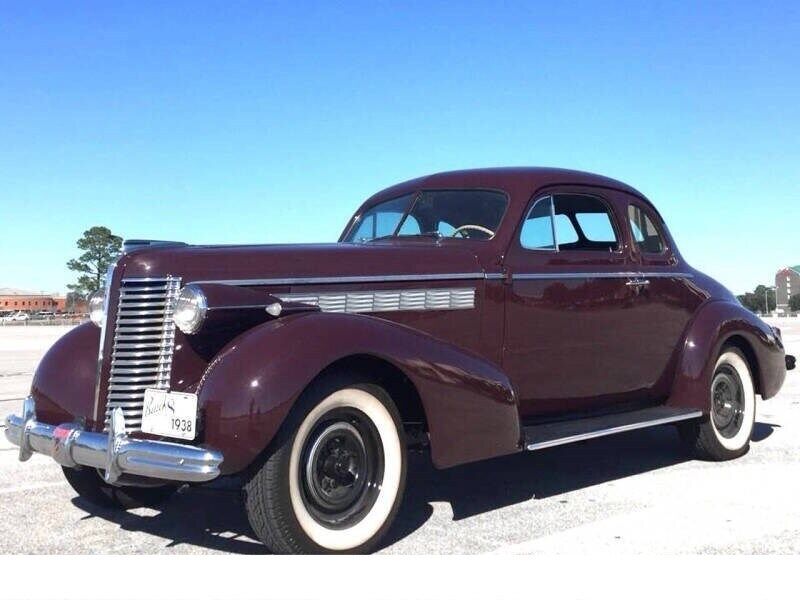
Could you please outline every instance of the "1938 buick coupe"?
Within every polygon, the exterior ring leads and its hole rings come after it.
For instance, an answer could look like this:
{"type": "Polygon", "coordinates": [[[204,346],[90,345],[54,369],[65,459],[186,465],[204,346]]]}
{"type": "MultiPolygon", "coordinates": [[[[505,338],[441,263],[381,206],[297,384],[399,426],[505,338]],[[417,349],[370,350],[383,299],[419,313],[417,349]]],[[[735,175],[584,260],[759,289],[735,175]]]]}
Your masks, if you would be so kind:
{"type": "Polygon", "coordinates": [[[635,189],[605,177],[559,169],[511,168],[442,173],[402,183],[376,194],[359,208],[335,245],[192,246],[171,242],[131,241],[108,274],[104,291],[91,299],[92,321],[70,331],[51,348],[38,367],[21,416],[8,417],[6,433],[25,461],[34,451],[54,458],[77,493],[92,502],[119,507],[165,500],[181,483],[200,483],[231,474],[242,478],[247,513],[255,534],[274,552],[364,552],[374,549],[394,518],[404,493],[408,444],[429,444],[432,461],[439,468],[656,425],[676,424],[684,441],[702,458],[725,461],[746,453],[753,429],[757,394],[766,399],[777,394],[795,358],[785,355],[780,333],[743,308],[727,289],[685,263],[657,210],[635,189]]]}

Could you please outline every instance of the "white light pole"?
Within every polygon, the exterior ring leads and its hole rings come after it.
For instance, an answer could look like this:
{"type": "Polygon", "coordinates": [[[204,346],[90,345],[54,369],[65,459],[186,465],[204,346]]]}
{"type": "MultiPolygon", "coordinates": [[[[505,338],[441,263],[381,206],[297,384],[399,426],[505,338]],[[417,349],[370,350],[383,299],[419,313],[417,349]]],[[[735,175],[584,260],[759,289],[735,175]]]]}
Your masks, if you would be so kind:
{"type": "Polygon", "coordinates": [[[768,303],[768,291],[771,290],[774,292],[776,301],[776,308],[777,306],[777,294],[775,286],[765,286],[765,292],[764,290],[765,298],[765,316],[771,314],[769,310],[768,303]]]}

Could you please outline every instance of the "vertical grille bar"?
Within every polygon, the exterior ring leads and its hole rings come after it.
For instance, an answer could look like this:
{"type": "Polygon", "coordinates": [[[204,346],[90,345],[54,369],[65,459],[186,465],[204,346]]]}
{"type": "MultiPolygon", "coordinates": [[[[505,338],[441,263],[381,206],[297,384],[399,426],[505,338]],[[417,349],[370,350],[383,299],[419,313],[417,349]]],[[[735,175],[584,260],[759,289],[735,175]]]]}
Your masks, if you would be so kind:
{"type": "Polygon", "coordinates": [[[174,348],[175,326],[172,318],[180,287],[180,278],[168,277],[153,279],[122,279],[120,286],[118,309],[114,332],[106,409],[106,426],[107,430],[111,411],[118,407],[123,410],[127,432],[141,430],[144,391],[148,388],[169,389],[171,369],[174,348]]]}

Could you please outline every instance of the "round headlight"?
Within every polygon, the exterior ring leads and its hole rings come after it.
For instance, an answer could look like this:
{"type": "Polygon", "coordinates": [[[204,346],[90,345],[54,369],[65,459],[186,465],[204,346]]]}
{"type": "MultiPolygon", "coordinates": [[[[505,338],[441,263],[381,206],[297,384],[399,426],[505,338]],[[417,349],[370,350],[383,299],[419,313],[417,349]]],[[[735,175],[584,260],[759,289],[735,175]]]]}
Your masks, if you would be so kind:
{"type": "Polygon", "coordinates": [[[184,287],[181,291],[177,300],[173,319],[177,327],[185,334],[192,334],[197,332],[202,325],[205,319],[207,311],[207,302],[205,296],[200,288],[191,284],[184,287]]]}
{"type": "Polygon", "coordinates": [[[88,301],[90,320],[98,326],[101,326],[105,316],[105,289],[100,289],[91,294],[88,301]]]}

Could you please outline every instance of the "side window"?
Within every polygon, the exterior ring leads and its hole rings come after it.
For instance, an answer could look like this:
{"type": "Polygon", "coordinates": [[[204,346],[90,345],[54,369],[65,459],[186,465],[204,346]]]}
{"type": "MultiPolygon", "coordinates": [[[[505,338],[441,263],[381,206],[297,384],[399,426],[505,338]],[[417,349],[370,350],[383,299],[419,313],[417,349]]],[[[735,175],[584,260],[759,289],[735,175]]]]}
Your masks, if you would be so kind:
{"type": "Polygon", "coordinates": [[[629,205],[628,210],[628,214],[633,238],[638,247],[641,252],[657,254],[663,252],[666,246],[659,232],[647,214],[639,207],[635,205],[629,205]]]}
{"type": "Polygon", "coordinates": [[[561,194],[554,196],[548,196],[537,200],[527,217],[521,232],[521,243],[523,247],[531,249],[550,249],[558,251],[592,251],[611,252],[619,249],[619,241],[612,214],[605,203],[597,197],[577,194],[561,194]]]}
{"type": "Polygon", "coordinates": [[[417,235],[421,233],[421,228],[417,219],[410,215],[403,221],[403,222],[398,232],[398,235],[417,235]]]}
{"type": "Polygon", "coordinates": [[[442,236],[447,237],[451,237],[456,229],[453,225],[445,221],[440,221],[437,229],[442,236]]]}
{"type": "Polygon", "coordinates": [[[523,247],[529,249],[537,249],[556,250],[555,239],[555,231],[553,221],[553,208],[552,197],[548,196],[536,200],[529,212],[523,224],[520,236],[520,242],[523,247]]]}
{"type": "Polygon", "coordinates": [[[555,214],[555,221],[556,237],[560,249],[564,245],[572,244],[578,241],[579,237],[575,228],[569,218],[563,214],[555,214]]]}
{"type": "Polygon", "coordinates": [[[408,195],[383,202],[366,211],[361,217],[355,229],[348,234],[347,241],[359,241],[370,240],[378,237],[389,236],[393,234],[413,199],[413,195],[408,195]]]}
{"type": "Polygon", "coordinates": [[[568,222],[571,226],[571,235],[562,238],[561,229],[557,228],[557,243],[559,251],[587,251],[610,252],[619,249],[619,242],[613,224],[613,217],[607,205],[599,197],[577,194],[559,194],[554,197],[554,208],[557,220],[562,219],[568,222]]]}
{"type": "Polygon", "coordinates": [[[607,212],[601,213],[581,213],[575,214],[578,222],[587,239],[594,242],[612,242],[616,241],[614,229],[607,212]]]}

